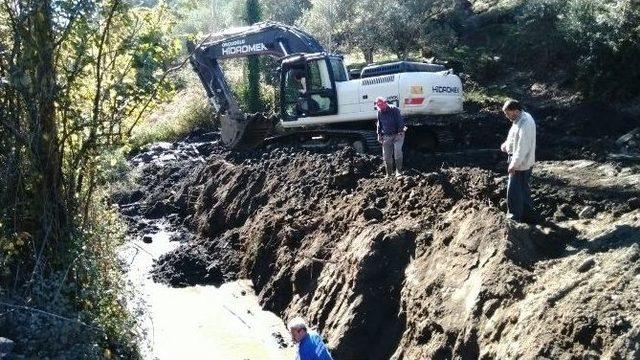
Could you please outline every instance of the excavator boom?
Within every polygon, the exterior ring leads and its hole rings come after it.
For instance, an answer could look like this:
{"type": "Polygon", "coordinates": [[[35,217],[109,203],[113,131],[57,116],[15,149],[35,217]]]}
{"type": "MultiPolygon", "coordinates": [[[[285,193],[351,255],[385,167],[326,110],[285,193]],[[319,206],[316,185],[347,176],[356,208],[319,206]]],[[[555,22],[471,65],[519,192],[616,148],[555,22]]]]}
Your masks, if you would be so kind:
{"type": "Polygon", "coordinates": [[[261,114],[245,114],[240,108],[225,78],[220,61],[226,59],[262,55],[281,57],[298,53],[309,53],[324,52],[324,48],[312,37],[299,29],[279,23],[267,22],[262,22],[250,26],[237,28],[215,34],[209,35],[203,43],[197,46],[191,42],[186,43],[191,54],[190,61],[194,70],[198,75],[205,89],[208,98],[221,118],[221,133],[223,142],[232,149],[245,149],[255,147],[263,141],[271,130],[272,124],[268,118],[261,114]]]}

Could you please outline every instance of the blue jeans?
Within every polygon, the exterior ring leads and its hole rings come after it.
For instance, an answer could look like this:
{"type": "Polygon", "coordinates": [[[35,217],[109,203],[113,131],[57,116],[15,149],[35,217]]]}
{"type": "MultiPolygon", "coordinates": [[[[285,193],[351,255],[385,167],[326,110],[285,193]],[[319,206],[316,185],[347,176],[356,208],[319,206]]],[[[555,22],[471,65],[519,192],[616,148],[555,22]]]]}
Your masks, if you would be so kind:
{"type": "Polygon", "coordinates": [[[516,221],[521,222],[531,220],[534,215],[533,202],[531,197],[531,193],[529,185],[529,181],[531,176],[531,169],[524,171],[515,171],[515,175],[509,175],[507,190],[507,200],[508,214],[516,221]]]}

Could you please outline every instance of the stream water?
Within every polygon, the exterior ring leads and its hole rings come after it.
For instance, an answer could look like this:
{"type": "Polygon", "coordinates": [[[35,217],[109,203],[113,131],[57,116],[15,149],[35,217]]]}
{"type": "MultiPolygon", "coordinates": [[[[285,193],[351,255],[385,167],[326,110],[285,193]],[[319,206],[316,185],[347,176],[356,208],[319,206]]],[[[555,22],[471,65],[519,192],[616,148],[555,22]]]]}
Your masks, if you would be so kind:
{"type": "Polygon", "coordinates": [[[252,288],[250,280],[242,280],[225,284],[219,287],[211,286],[196,286],[181,288],[173,288],[154,282],[149,275],[154,259],[178,246],[179,243],[169,241],[171,235],[160,222],[160,231],[152,235],[150,244],[143,242],[141,238],[130,239],[120,250],[120,258],[129,265],[127,275],[133,289],[132,297],[129,302],[130,309],[138,316],[143,338],[141,350],[145,359],[205,359],[226,360],[291,359],[295,358],[294,349],[288,340],[285,326],[280,318],[272,313],[262,310],[252,288]]]}

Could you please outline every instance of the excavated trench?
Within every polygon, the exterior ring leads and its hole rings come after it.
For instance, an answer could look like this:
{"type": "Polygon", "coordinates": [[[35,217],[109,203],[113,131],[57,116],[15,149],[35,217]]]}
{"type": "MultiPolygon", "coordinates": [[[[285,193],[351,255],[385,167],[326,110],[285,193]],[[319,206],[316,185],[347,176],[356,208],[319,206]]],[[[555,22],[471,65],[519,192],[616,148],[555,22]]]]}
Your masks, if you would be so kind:
{"type": "MultiPolygon", "coordinates": [[[[316,153],[296,148],[276,148],[240,154],[224,151],[213,134],[195,133],[183,142],[141,153],[131,160],[142,167],[137,186],[117,193],[113,199],[133,225],[145,218],[167,218],[175,229],[183,229],[180,246],[158,259],[153,268],[153,280],[175,287],[221,284],[238,279],[250,279],[262,306],[286,319],[298,315],[306,317],[324,336],[336,359],[563,358],[631,358],[640,356],[640,314],[637,299],[640,294],[640,190],[640,170],[634,165],[589,161],[540,163],[534,181],[534,197],[544,221],[538,226],[511,223],[504,217],[504,158],[491,150],[442,155],[408,155],[410,169],[404,178],[383,178],[380,157],[358,154],[351,148],[316,153]]],[[[138,236],[146,231],[143,224],[136,229],[138,236]]]]}

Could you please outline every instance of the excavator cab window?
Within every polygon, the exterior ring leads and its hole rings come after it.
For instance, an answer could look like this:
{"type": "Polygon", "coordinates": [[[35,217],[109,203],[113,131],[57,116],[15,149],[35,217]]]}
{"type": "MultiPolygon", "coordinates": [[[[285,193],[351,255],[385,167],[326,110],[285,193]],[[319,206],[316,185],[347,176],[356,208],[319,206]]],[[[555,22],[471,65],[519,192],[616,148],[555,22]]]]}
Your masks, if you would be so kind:
{"type": "Polygon", "coordinates": [[[307,89],[307,85],[306,72],[304,67],[293,67],[286,72],[284,76],[283,102],[283,110],[285,117],[289,119],[299,117],[306,107],[305,101],[307,89]]]}
{"type": "Polygon", "coordinates": [[[329,115],[337,113],[337,102],[333,69],[330,67],[330,63],[326,57],[307,60],[308,59],[302,59],[294,64],[288,64],[288,67],[284,69],[282,80],[282,98],[283,96],[282,107],[283,117],[285,121],[295,120],[300,117],[308,117],[329,115]]]}
{"type": "Polygon", "coordinates": [[[343,62],[341,58],[330,58],[329,61],[330,62],[333,75],[334,81],[338,82],[347,81],[349,80],[349,78],[346,67],[345,67],[343,62]]]}
{"type": "Polygon", "coordinates": [[[324,58],[317,60],[308,61],[309,79],[309,99],[311,103],[309,116],[314,116],[325,115],[331,113],[332,109],[335,105],[335,93],[327,62],[324,58]]]}

